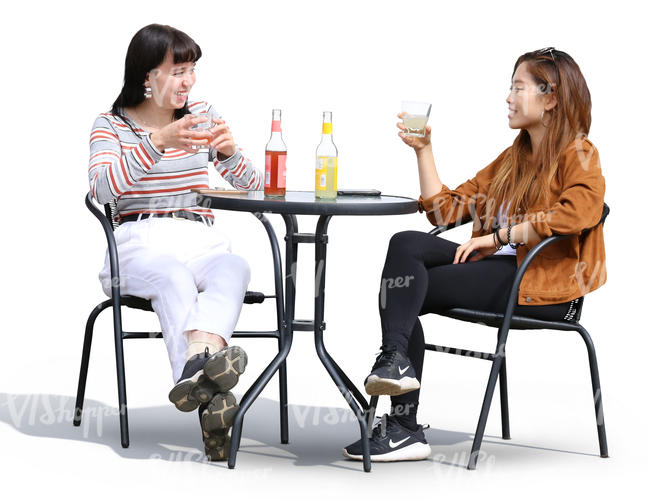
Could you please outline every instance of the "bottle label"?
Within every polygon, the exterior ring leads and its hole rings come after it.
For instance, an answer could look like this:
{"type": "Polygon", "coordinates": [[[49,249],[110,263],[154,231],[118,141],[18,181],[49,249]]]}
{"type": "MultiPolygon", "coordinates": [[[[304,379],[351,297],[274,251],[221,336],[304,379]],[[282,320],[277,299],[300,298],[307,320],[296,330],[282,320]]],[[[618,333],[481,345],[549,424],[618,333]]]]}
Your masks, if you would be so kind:
{"type": "Polygon", "coordinates": [[[332,123],[323,123],[322,126],[322,133],[325,134],[331,134],[332,132],[332,123]]]}
{"type": "Polygon", "coordinates": [[[271,182],[271,154],[266,152],[265,157],[265,187],[269,187],[271,182]]]}
{"type": "Polygon", "coordinates": [[[287,155],[285,153],[278,156],[278,184],[277,182],[279,188],[286,188],[286,161],[287,155]]]}
{"type": "Polygon", "coordinates": [[[265,187],[271,187],[272,177],[276,179],[276,188],[282,188],[286,187],[286,152],[266,152],[265,157],[265,187]]]}
{"type": "Polygon", "coordinates": [[[316,171],[315,188],[317,192],[331,191],[336,192],[337,188],[337,167],[338,161],[337,157],[332,157],[318,156],[316,162],[316,171]]]}
{"type": "Polygon", "coordinates": [[[281,121],[279,120],[272,120],[272,132],[281,132],[281,121]]]}

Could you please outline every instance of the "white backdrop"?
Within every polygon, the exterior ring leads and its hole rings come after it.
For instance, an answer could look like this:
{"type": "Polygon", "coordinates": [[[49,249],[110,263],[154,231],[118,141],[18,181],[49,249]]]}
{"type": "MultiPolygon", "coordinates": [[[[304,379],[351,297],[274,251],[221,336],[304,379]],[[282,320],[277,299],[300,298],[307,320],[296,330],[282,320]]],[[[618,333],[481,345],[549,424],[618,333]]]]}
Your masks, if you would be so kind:
{"type": "MultiPolygon", "coordinates": [[[[2,346],[0,353],[0,393],[5,400],[0,429],[2,459],[20,484],[42,477],[34,492],[51,492],[51,483],[73,468],[99,498],[113,493],[112,473],[122,474],[132,492],[147,492],[154,481],[168,495],[183,495],[179,474],[210,482],[232,478],[249,490],[325,481],[324,493],[343,480],[349,488],[402,487],[406,477],[411,489],[430,488],[432,494],[509,486],[505,494],[548,495],[551,491],[604,493],[633,489],[647,463],[647,326],[644,320],[647,281],[645,219],[648,161],[642,149],[648,138],[647,46],[641,2],[397,2],[369,1],[288,2],[282,1],[113,2],[23,2],[3,7],[0,36],[3,53],[1,143],[3,155],[2,346]],[[371,477],[358,472],[360,465],[338,460],[339,449],[354,439],[358,428],[350,421],[329,434],[316,409],[332,407],[344,415],[346,404],[318,362],[309,333],[297,333],[289,360],[290,402],[309,415],[309,434],[299,420],[292,444],[300,443],[293,456],[277,444],[276,380],[262,393],[265,411],[244,428],[244,445],[256,444],[254,423],[270,427],[269,455],[241,452],[237,471],[214,470],[199,461],[137,461],[120,449],[114,427],[91,443],[76,436],[68,422],[58,428],[34,427],[11,412],[12,398],[32,406],[36,395],[71,398],[75,392],[85,319],[94,305],[104,299],[97,277],[106,247],[99,224],[83,205],[87,182],[88,137],[95,115],[108,109],[120,90],[127,44],[138,29],[152,22],[174,25],[194,38],[203,50],[191,99],[207,99],[224,115],[244,152],[261,168],[273,107],[283,110],[283,135],[288,148],[288,189],[313,189],[313,156],[320,137],[321,111],[333,111],[334,139],[339,151],[339,187],[380,189],[384,193],[418,197],[417,170],[414,155],[396,136],[396,113],[403,98],[432,102],[431,120],[434,155],[442,181],[453,188],[493,160],[517,135],[508,127],[506,98],[514,63],[521,53],[551,45],[575,57],[591,90],[593,105],[590,138],[599,150],[612,212],[606,226],[608,283],[586,299],[582,321],[592,335],[598,352],[612,459],[599,460],[584,347],[577,335],[554,333],[512,333],[509,344],[512,434],[522,447],[485,446],[494,454],[492,468],[470,473],[458,467],[471,442],[437,443],[429,434],[435,452],[446,454],[427,465],[378,465],[371,477]]],[[[328,349],[360,386],[381,343],[376,295],[388,240],[397,230],[429,228],[423,214],[378,218],[333,218],[329,232],[326,315],[328,349]]],[[[438,429],[473,434],[487,375],[487,365],[471,360],[427,354],[420,419],[438,429]]],[[[162,342],[130,341],[125,346],[130,407],[165,410],[152,437],[145,422],[133,417],[132,441],[146,460],[153,443],[163,443],[172,419],[192,427],[193,443],[170,446],[163,450],[201,449],[194,415],[178,417],[165,398],[172,379],[162,342]]],[[[266,237],[257,221],[248,214],[216,213],[218,223],[233,237],[233,250],[248,258],[254,272],[250,289],[270,291],[272,275],[266,237]]],[[[109,313],[98,321],[86,397],[108,407],[117,405],[109,313]]],[[[428,316],[423,320],[429,341],[486,350],[493,349],[494,331],[428,316]]],[[[298,318],[312,317],[313,250],[304,246],[300,251],[298,318]]],[[[251,362],[239,389],[240,395],[273,355],[271,342],[244,342],[251,362]]],[[[271,305],[245,307],[238,328],[266,327],[273,320],[271,305]]],[[[154,315],[129,311],[124,320],[130,330],[159,328],[154,315]]],[[[493,406],[487,435],[499,436],[498,405],[493,406]]],[[[449,235],[460,243],[470,237],[468,228],[449,235]]],[[[316,218],[303,218],[300,230],[313,231],[316,218]]],[[[278,216],[271,217],[281,237],[283,226],[278,216]]],[[[224,184],[214,170],[211,185],[224,184]]]]}

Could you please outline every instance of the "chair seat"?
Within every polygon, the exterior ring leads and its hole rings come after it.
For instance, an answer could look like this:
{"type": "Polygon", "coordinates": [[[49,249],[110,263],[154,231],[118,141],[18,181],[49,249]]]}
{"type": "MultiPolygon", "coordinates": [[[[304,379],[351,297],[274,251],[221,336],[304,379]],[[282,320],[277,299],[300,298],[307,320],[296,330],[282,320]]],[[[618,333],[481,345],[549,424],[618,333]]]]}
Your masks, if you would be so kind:
{"type": "MultiPolygon", "coordinates": [[[[470,322],[477,323],[499,328],[503,322],[504,314],[484,311],[461,308],[454,308],[435,313],[442,316],[470,322]]],[[[561,328],[562,324],[566,325],[567,330],[573,330],[579,315],[574,316],[574,320],[570,321],[563,320],[555,321],[542,320],[530,317],[513,315],[511,321],[510,329],[522,330],[551,328],[556,329],[561,328]]]]}
{"type": "MultiPolygon", "coordinates": [[[[140,297],[129,295],[121,295],[121,304],[128,307],[145,311],[154,311],[151,305],[151,301],[140,297]]],[[[245,295],[244,302],[246,304],[251,304],[262,303],[266,297],[263,292],[247,291],[245,295]]]]}

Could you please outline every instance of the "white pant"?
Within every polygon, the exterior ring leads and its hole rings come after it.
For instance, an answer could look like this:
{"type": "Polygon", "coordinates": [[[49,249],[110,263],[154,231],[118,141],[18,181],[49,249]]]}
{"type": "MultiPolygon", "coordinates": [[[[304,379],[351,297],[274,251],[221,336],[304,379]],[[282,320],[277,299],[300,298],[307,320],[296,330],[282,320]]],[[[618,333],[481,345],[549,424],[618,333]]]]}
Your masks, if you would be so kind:
{"type": "MultiPolygon", "coordinates": [[[[230,240],[214,227],[210,227],[201,222],[169,218],[149,218],[143,220],[123,223],[114,231],[118,252],[121,294],[136,296],[151,300],[152,307],[158,316],[171,364],[174,382],[179,379],[186,361],[187,342],[184,335],[185,331],[196,329],[220,335],[228,342],[236,325],[250,278],[249,264],[239,256],[231,254],[230,240]]],[[[107,250],[104,266],[99,275],[104,292],[111,298],[111,282],[109,260],[107,250]]]]}

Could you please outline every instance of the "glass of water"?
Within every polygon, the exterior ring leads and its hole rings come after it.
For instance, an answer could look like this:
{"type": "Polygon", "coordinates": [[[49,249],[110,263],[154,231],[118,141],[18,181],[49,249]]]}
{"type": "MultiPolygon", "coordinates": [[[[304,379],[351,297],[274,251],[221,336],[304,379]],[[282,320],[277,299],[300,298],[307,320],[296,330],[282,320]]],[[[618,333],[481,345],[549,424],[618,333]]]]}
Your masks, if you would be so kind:
{"type": "MultiPolygon", "coordinates": [[[[212,113],[199,113],[193,114],[193,116],[200,117],[206,117],[209,119],[207,121],[196,124],[190,128],[190,130],[197,131],[206,131],[211,128],[215,126],[219,117],[215,114],[211,112],[212,113]]],[[[202,146],[193,146],[193,149],[200,151],[208,151],[209,147],[207,144],[202,146]]]]}
{"type": "Polygon", "coordinates": [[[431,108],[431,104],[422,102],[410,101],[402,101],[402,119],[405,129],[404,133],[406,136],[421,137],[425,137],[425,130],[428,120],[431,108]]]}

